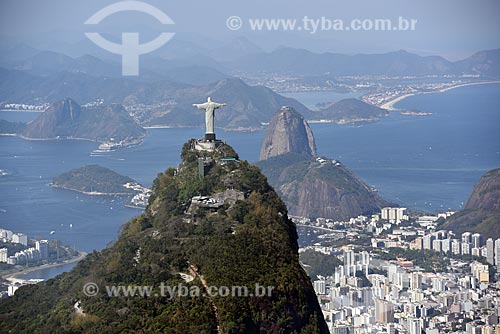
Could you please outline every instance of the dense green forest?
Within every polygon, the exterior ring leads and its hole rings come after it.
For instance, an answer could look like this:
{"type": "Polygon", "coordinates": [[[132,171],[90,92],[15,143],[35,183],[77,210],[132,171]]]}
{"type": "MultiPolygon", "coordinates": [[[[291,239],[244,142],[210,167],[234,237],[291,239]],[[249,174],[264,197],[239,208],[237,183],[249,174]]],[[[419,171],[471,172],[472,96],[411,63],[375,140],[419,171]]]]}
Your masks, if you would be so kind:
{"type": "Polygon", "coordinates": [[[149,205],[145,213],[127,222],[123,227],[119,238],[114,245],[102,251],[90,254],[71,271],[39,285],[20,288],[14,297],[0,303],[0,320],[4,329],[19,333],[241,333],[329,333],[309,278],[299,263],[297,233],[293,222],[287,218],[287,208],[257,168],[245,161],[238,160],[221,163],[220,157],[239,157],[230,146],[224,145],[212,153],[193,151],[189,141],[182,149],[182,162],[178,168],[169,168],[155,179],[149,205]],[[272,288],[272,293],[264,296],[230,297],[200,295],[196,297],[111,297],[106,293],[105,285],[142,285],[154,287],[153,293],[159,293],[159,285],[174,286],[182,284],[190,288],[206,289],[202,279],[210,286],[222,287],[245,286],[252,292],[256,284],[272,288]],[[190,214],[186,213],[194,195],[210,195],[228,189],[246,194],[244,199],[215,209],[201,208],[190,214]],[[87,282],[95,282],[101,290],[96,296],[88,297],[81,290],[87,282]],[[207,159],[208,164],[204,179],[198,176],[198,158],[207,159]],[[186,283],[178,273],[192,274],[195,279],[186,283]],[[74,305],[78,301],[85,314],[75,314],[74,305]]]}

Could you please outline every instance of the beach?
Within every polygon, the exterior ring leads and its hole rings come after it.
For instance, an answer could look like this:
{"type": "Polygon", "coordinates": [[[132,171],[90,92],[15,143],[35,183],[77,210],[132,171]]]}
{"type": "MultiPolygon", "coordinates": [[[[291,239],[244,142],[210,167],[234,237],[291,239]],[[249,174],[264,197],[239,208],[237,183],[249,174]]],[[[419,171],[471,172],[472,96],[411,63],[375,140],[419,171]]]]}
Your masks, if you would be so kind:
{"type": "Polygon", "coordinates": [[[500,81],[484,81],[480,82],[475,82],[459,84],[445,88],[430,92],[415,93],[406,94],[399,96],[396,97],[381,105],[380,104],[380,108],[385,109],[391,111],[400,110],[396,108],[395,109],[394,105],[408,97],[413,96],[419,94],[428,94],[443,93],[457,88],[476,85],[489,84],[500,83],[500,81]]]}
{"type": "Polygon", "coordinates": [[[380,108],[385,109],[391,111],[393,111],[398,110],[393,106],[397,103],[410,96],[416,95],[414,94],[406,94],[397,97],[387,102],[380,106],[380,108]]]}
{"type": "Polygon", "coordinates": [[[2,274],[2,278],[9,281],[13,283],[23,281],[23,279],[18,278],[18,276],[27,274],[39,270],[53,268],[66,265],[73,263],[78,262],[85,258],[87,254],[86,252],[80,252],[79,256],[59,263],[46,264],[41,266],[31,267],[14,272],[9,272],[3,275],[2,274]]]}

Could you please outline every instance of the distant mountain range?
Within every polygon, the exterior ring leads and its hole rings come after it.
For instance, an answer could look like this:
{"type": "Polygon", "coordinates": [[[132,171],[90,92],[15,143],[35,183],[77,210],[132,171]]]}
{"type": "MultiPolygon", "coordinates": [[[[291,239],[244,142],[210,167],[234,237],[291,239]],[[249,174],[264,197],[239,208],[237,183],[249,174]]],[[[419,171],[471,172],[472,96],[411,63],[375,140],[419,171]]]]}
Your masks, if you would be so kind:
{"type": "Polygon", "coordinates": [[[193,108],[191,104],[205,101],[207,96],[212,97],[215,101],[227,103],[227,106],[216,111],[216,125],[221,128],[232,129],[260,129],[263,123],[269,122],[275,110],[284,105],[289,105],[302,112],[308,113],[308,108],[294,99],[285,97],[274,92],[270,89],[262,86],[249,86],[241,80],[232,78],[204,86],[181,88],[170,92],[167,98],[172,98],[176,101],[175,105],[158,109],[137,115],[138,120],[145,126],[160,125],[191,126],[198,126],[203,124],[204,118],[198,109],[193,108]]]}
{"type": "Polygon", "coordinates": [[[145,106],[131,111],[142,126],[201,126],[204,121],[202,114],[191,104],[205,101],[209,95],[215,100],[227,103],[228,106],[217,111],[216,118],[216,123],[218,127],[230,129],[257,129],[262,127],[262,123],[269,122],[275,110],[284,105],[289,105],[306,114],[310,111],[296,100],[282,96],[263,86],[249,86],[241,80],[234,78],[224,79],[214,83],[195,86],[164,80],[148,82],[133,78],[129,79],[101,77],[94,77],[90,75],[64,72],[49,77],[35,76],[21,71],[0,69],[0,74],[5,80],[0,81],[0,101],[12,101],[28,103],[51,102],[70,97],[82,103],[103,99],[107,103],[120,103],[126,107],[140,104],[145,106]]]}
{"type": "Polygon", "coordinates": [[[351,55],[331,53],[314,53],[306,50],[290,48],[281,48],[272,52],[255,54],[250,56],[246,56],[232,62],[230,67],[246,72],[258,72],[285,73],[299,75],[321,75],[328,74],[332,76],[419,76],[454,74],[476,74],[488,77],[498,77],[500,73],[500,49],[490,50],[479,52],[461,61],[451,62],[439,56],[421,56],[407,52],[403,50],[381,54],[361,54],[351,55]]]}
{"type": "MultiPolygon", "coordinates": [[[[244,37],[237,37],[225,43],[215,44],[209,48],[192,42],[175,39],[153,54],[141,57],[141,76],[155,78],[173,78],[172,73],[182,68],[210,68],[227,76],[266,72],[307,76],[329,75],[334,76],[425,76],[455,74],[473,74],[491,78],[500,77],[500,49],[482,50],[460,61],[450,61],[440,56],[422,56],[402,50],[377,54],[344,54],[327,52],[317,53],[302,49],[281,47],[268,53],[244,37]]],[[[70,57],[67,53],[79,48],[74,46],[70,49],[62,48],[57,51],[39,50],[24,44],[9,44],[0,46],[0,67],[26,71],[30,73],[47,75],[65,71],[82,73],[99,76],[120,76],[121,65],[118,59],[112,60],[102,57],[102,50],[96,51],[95,46],[82,48],[77,54],[70,57]]]]}
{"type": "Polygon", "coordinates": [[[319,54],[304,50],[289,48],[282,48],[267,53],[245,38],[237,38],[223,45],[197,47],[195,43],[177,41],[157,55],[149,55],[141,58],[141,75],[137,77],[122,77],[120,63],[86,54],[72,57],[53,51],[41,51],[26,45],[0,46],[0,105],[7,103],[28,103],[32,104],[51,103],[70,97],[83,104],[102,99],[106,104],[121,103],[142,126],[201,126],[204,118],[190,105],[206,100],[207,96],[228,104],[227,108],[220,109],[217,114],[217,126],[228,129],[256,129],[269,122],[274,112],[284,105],[292,106],[307,119],[346,122],[372,120],[385,116],[387,112],[354,99],[340,101],[325,109],[313,112],[296,100],[282,96],[263,86],[250,86],[234,76],[251,76],[262,72],[300,76],[308,82],[336,80],[337,76],[428,76],[465,73],[486,78],[496,78],[500,76],[500,49],[479,52],[468,58],[454,63],[437,56],[423,57],[403,51],[380,54],[347,55],[330,53],[319,54]]]}

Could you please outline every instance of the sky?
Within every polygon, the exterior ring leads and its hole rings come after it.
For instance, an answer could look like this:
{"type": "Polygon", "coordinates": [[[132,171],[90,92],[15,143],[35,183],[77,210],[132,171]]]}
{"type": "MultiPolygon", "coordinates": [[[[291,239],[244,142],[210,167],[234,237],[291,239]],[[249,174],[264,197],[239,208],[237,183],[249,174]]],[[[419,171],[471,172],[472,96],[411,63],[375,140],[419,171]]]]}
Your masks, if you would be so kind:
{"type": "Polygon", "coordinates": [[[198,0],[144,0],[168,15],[176,23],[166,28],[149,15],[136,12],[117,13],[105,19],[99,26],[91,27],[83,24],[87,19],[102,8],[118,1],[110,0],[0,0],[0,35],[3,40],[26,41],[47,45],[62,43],[75,43],[83,38],[83,32],[93,29],[97,31],[149,31],[140,38],[155,38],[150,30],[177,32],[176,38],[192,38],[205,44],[223,42],[242,35],[267,51],[282,46],[302,48],[317,52],[362,53],[378,53],[403,49],[423,55],[441,55],[452,60],[463,58],[479,50],[500,48],[500,1],[496,0],[310,0],[255,0],[251,1],[231,0],[202,1],[198,0]],[[311,19],[343,20],[349,22],[354,19],[364,20],[387,19],[396,21],[400,17],[417,20],[414,31],[315,31],[255,31],[250,28],[249,19],[294,19],[302,23],[305,16],[311,19]],[[227,19],[232,16],[239,16],[243,27],[235,31],[227,28],[227,19]]]}

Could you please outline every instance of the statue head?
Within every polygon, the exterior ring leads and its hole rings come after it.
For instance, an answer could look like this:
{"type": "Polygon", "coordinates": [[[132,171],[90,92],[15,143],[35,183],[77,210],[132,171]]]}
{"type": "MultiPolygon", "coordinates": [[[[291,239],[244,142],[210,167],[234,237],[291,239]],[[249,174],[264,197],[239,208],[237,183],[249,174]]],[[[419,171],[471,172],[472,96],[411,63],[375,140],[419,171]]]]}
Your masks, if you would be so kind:
{"type": "Polygon", "coordinates": [[[212,102],[211,97],[208,97],[208,102],[212,102]]]}

